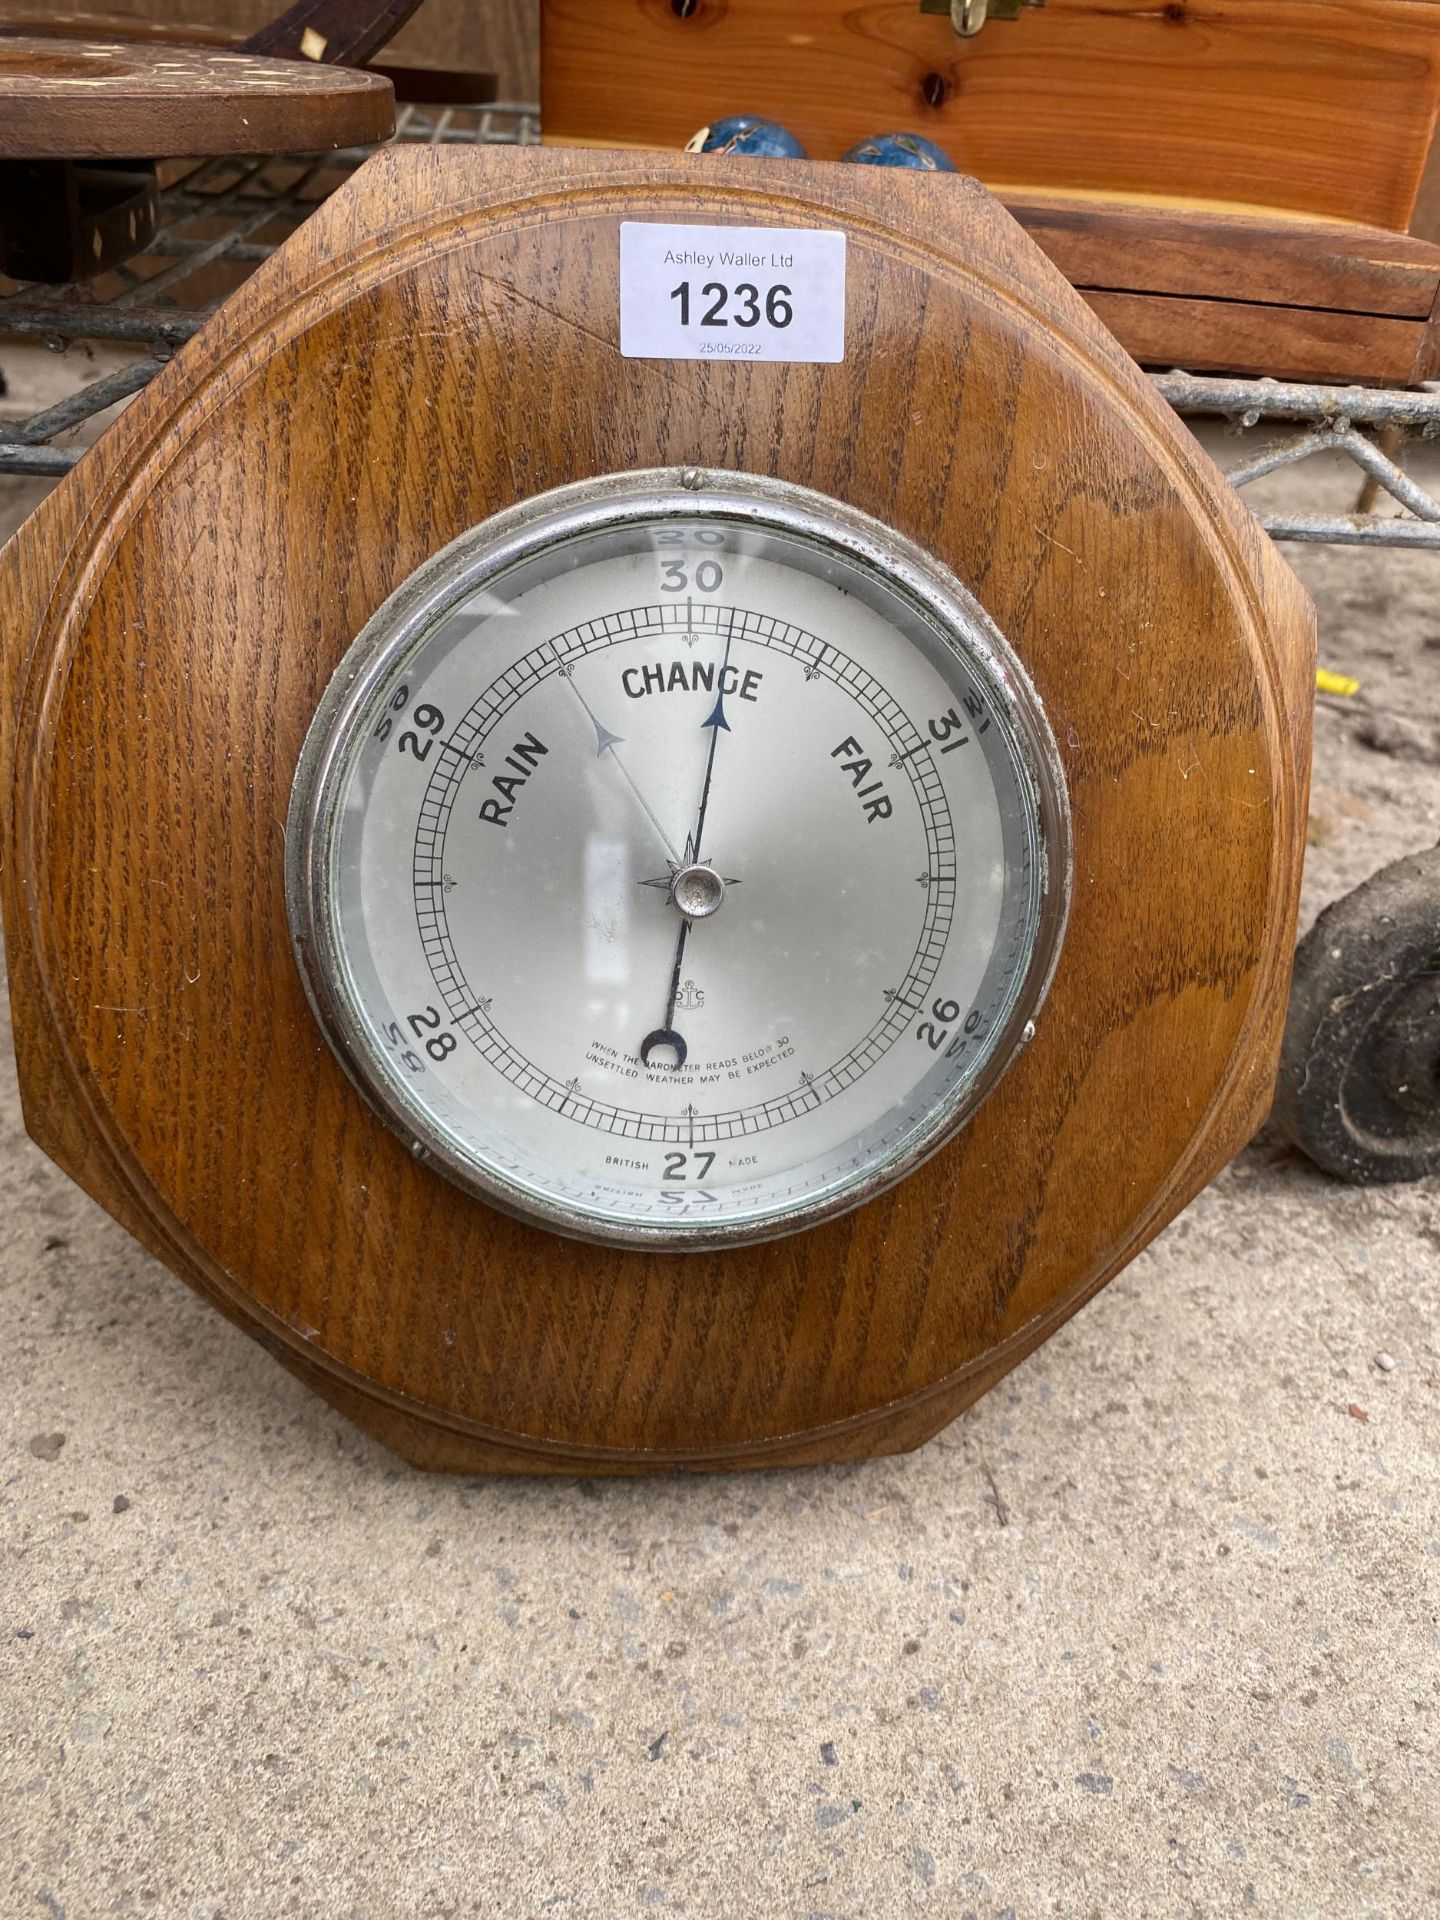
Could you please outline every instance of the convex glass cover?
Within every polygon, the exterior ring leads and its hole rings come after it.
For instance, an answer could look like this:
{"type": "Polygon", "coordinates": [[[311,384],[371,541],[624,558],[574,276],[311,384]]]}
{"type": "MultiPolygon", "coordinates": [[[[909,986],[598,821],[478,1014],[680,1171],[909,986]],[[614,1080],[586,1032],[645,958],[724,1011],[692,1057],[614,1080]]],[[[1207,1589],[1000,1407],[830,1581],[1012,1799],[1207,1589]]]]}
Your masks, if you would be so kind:
{"type": "Polygon", "coordinates": [[[920,550],[863,515],[807,490],[740,475],[690,471],[617,476],[548,493],[473,530],[424,566],[370,621],[326,691],[297,770],[287,837],[290,921],[307,990],[330,1041],[371,1102],[419,1153],[488,1201],[567,1234],[639,1245],[699,1246],[774,1236],[857,1204],[900,1177],[960,1127],[1024,1041],[1059,952],[1069,880],[1068,817],[1053,739],[1023,670],[972,595],[920,550]]]}

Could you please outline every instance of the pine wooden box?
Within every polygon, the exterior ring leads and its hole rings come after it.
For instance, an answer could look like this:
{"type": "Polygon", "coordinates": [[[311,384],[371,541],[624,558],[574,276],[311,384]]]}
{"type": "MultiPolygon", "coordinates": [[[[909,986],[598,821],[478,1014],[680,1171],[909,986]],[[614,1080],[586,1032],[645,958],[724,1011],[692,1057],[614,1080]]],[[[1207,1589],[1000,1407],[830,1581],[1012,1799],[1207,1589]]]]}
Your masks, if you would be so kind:
{"type": "Polygon", "coordinates": [[[563,144],[678,147],[712,117],[743,110],[773,116],[794,130],[813,158],[832,159],[869,134],[904,127],[939,140],[959,167],[995,190],[1082,191],[1116,199],[1140,194],[1317,216],[1402,231],[1406,228],[1440,108],[1440,5],[1434,0],[1055,0],[962,40],[945,16],[920,12],[918,0],[698,0],[684,16],[667,0],[541,0],[544,137],[563,144]]]}
{"type": "Polygon", "coordinates": [[[685,16],[667,0],[542,0],[542,93],[545,139],[560,144],[677,148],[713,117],[744,110],[779,118],[822,160],[879,131],[909,129],[939,140],[959,167],[990,185],[1137,360],[1152,366],[1403,385],[1435,377],[1440,249],[1405,235],[1440,108],[1440,3],[1424,0],[1055,0],[961,40],[945,16],[921,12],[917,0],[884,0],[860,8],[837,0],[698,0],[685,16]]]}

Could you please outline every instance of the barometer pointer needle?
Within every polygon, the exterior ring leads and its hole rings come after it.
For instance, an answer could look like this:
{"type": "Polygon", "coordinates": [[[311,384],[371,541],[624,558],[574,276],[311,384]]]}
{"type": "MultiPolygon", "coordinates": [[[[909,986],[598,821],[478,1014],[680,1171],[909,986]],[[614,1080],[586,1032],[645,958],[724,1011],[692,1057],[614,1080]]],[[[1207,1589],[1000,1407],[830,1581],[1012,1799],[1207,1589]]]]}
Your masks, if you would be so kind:
{"type": "MultiPolygon", "coordinates": [[[[724,710],[724,678],[733,642],[733,610],[730,619],[724,656],[717,680],[717,696],[711,712],[702,723],[702,730],[709,728],[711,735],[704,780],[695,827],[686,842],[685,864],[699,863],[719,731],[731,731],[724,710]]],[[[641,1043],[639,1054],[642,1064],[648,1066],[650,1050],[663,1045],[676,1052],[676,1066],[683,1066],[688,1050],[684,1037],[674,1030],[673,1021],[679,993],[684,954],[691,921],[682,913],[663,1026],[649,1033],[641,1043]]]]}

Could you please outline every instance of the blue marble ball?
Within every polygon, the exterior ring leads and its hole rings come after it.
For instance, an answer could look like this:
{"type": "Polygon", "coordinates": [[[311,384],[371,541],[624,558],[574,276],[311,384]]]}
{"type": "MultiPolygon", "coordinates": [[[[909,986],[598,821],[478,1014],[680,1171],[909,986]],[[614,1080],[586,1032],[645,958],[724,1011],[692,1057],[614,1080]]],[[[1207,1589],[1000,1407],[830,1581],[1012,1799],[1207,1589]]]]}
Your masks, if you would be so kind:
{"type": "Polygon", "coordinates": [[[804,147],[785,127],[769,119],[749,114],[738,114],[720,118],[698,132],[688,144],[688,151],[770,158],[806,158],[804,147]]]}
{"type": "Polygon", "coordinates": [[[874,136],[850,148],[842,157],[845,162],[941,172],[956,172],[955,166],[943,149],[925,137],[911,132],[892,132],[874,136]]]}

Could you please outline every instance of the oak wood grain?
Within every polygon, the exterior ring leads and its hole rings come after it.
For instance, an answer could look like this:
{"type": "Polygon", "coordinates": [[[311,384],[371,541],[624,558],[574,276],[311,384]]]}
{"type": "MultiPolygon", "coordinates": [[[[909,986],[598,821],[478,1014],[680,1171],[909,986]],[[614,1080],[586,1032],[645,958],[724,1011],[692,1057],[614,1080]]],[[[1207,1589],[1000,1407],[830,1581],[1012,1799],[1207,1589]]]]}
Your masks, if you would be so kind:
{"type": "Polygon", "coordinates": [[[1283,1017],[1303,838],[1313,660],[1310,605],[1243,507],[1077,296],[994,202],[968,181],[797,164],[769,191],[747,162],[550,152],[392,149],[375,158],[276,254],[161,375],[0,555],[3,901],[26,1122],[44,1148],[163,1259],[350,1416],[418,1464],[455,1470],[632,1471],[845,1458],[919,1443],[999,1377],[1134,1254],[1244,1140],[1267,1111],[1283,1017]],[[977,594],[1028,666],[1060,742],[1076,825],[1074,910],[1055,982],[1030,1045],[959,1138],[891,1193],[806,1235],[726,1254],[666,1255],[581,1247],[497,1214],[418,1163],[362,1103],[317,1030],[292,960],[283,899],[283,824],[300,744],[323,687],[360,626],[413,568],[470,525],[540,489],[604,470],[694,464],[774,474],[854,503],[935,552],[977,594]],[[618,225],[644,218],[844,228],[849,250],[847,359],[835,366],[628,361],[618,353],[618,225]]]}
{"type": "Polygon", "coordinates": [[[832,159],[874,132],[906,128],[938,140],[958,166],[996,188],[1180,195],[1242,206],[1275,207],[1402,230],[1407,224],[1440,104],[1440,7],[1430,0],[1060,0],[962,41],[944,15],[922,14],[914,0],[699,0],[683,18],[664,0],[542,0],[542,119],[547,140],[676,149],[711,118],[738,110],[770,115],[793,129],[814,158],[832,159]]]}
{"type": "Polygon", "coordinates": [[[0,157],[21,159],[144,158],[321,150],[387,139],[394,128],[393,87],[380,76],[306,62],[270,59],[251,53],[37,36],[0,36],[0,157]]]}

